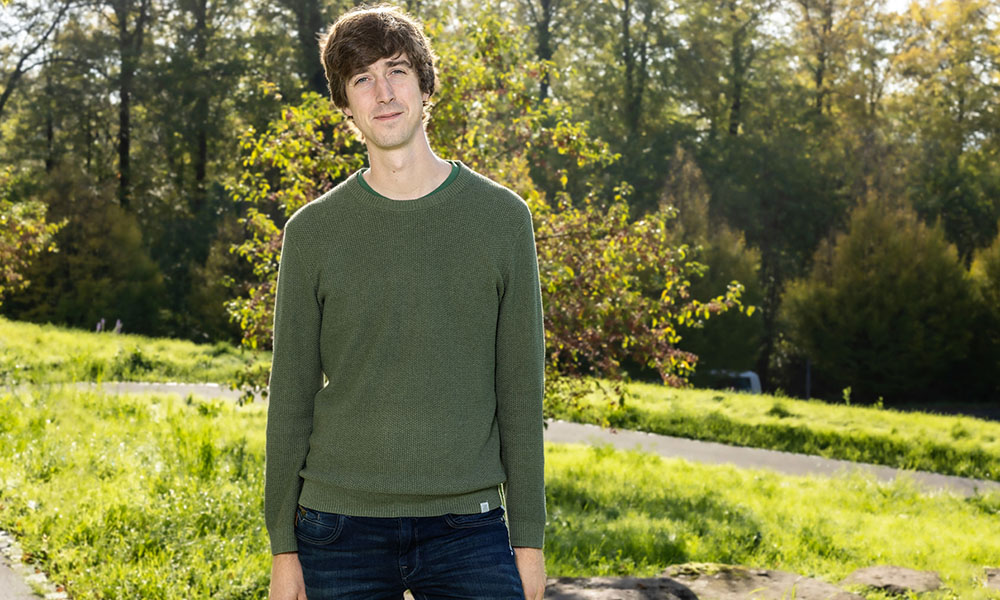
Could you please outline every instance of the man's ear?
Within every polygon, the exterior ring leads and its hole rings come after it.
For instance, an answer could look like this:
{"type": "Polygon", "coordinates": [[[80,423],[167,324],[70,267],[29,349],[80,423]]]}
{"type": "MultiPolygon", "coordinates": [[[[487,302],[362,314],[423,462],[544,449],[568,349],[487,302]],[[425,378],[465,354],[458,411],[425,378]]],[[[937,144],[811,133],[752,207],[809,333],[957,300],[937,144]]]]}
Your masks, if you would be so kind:
{"type": "Polygon", "coordinates": [[[342,109],[345,114],[348,118],[353,118],[353,115],[349,107],[346,107],[342,109]]]}

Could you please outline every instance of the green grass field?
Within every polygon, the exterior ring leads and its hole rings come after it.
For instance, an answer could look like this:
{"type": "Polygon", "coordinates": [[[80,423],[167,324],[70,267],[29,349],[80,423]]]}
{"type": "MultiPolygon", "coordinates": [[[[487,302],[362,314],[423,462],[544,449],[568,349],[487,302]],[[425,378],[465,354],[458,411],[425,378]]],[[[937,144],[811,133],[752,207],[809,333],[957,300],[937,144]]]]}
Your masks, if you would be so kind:
{"type": "Polygon", "coordinates": [[[252,352],[224,343],[207,345],[178,340],[127,334],[97,333],[54,326],[11,321],[0,317],[0,381],[7,383],[44,383],[82,381],[170,381],[226,383],[236,381],[248,362],[254,365],[268,365],[271,357],[265,352],[252,352]]]}
{"type": "MultiPolygon", "coordinates": [[[[624,407],[595,392],[575,406],[557,405],[551,409],[557,418],[730,444],[771,449],[962,476],[1000,481],[1000,423],[981,419],[902,412],[879,408],[839,405],[762,395],[737,394],[710,390],[681,390],[641,382],[628,385],[631,394],[624,407]]],[[[81,331],[0,319],[0,379],[6,383],[44,383],[78,381],[171,381],[227,383],[240,380],[249,363],[256,369],[267,369],[271,357],[265,352],[252,352],[225,344],[199,345],[184,341],[81,331]]]]}
{"type": "Polygon", "coordinates": [[[685,390],[644,383],[632,383],[627,386],[631,394],[623,408],[597,391],[584,398],[574,407],[563,405],[555,408],[554,414],[561,419],[736,445],[771,449],[983,479],[1000,480],[1000,423],[977,418],[901,412],[882,408],[840,405],[778,397],[707,390],[685,390]]]}
{"type": "MultiPolygon", "coordinates": [[[[0,527],[15,534],[26,552],[75,598],[265,598],[269,560],[262,516],[264,407],[152,394],[113,396],[74,387],[24,387],[0,395],[0,527]]],[[[548,492],[547,564],[550,575],[655,574],[670,564],[689,561],[733,563],[788,570],[836,581],[857,567],[885,563],[940,572],[948,589],[923,598],[996,599],[982,587],[983,566],[1000,566],[1000,536],[990,534],[1000,521],[1000,494],[965,499],[947,494],[923,494],[905,481],[888,486],[860,476],[844,479],[805,478],[695,464],[606,448],[549,445],[546,465],[548,492]]]]}

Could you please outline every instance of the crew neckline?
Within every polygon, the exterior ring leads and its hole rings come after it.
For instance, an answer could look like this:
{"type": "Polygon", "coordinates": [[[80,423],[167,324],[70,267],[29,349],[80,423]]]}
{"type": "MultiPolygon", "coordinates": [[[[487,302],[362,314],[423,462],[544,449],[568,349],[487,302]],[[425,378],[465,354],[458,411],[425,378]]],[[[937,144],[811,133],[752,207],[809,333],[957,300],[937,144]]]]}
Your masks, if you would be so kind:
{"type": "Polygon", "coordinates": [[[460,160],[446,160],[452,167],[451,172],[446,180],[433,191],[421,197],[407,200],[395,200],[382,195],[375,191],[363,178],[363,174],[368,168],[359,169],[351,178],[351,182],[357,187],[358,195],[364,204],[377,208],[396,211],[408,211],[417,210],[432,206],[456,197],[468,184],[471,179],[471,172],[460,160]]]}

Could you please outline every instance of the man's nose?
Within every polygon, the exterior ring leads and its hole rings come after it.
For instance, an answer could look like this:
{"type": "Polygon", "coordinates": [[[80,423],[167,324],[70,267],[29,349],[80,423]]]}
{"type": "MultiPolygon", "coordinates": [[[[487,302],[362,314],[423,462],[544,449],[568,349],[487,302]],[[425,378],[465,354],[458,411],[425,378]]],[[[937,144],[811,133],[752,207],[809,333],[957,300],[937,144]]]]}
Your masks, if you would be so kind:
{"type": "Polygon", "coordinates": [[[393,88],[387,78],[376,78],[376,98],[378,102],[383,103],[391,102],[394,98],[393,88]]]}

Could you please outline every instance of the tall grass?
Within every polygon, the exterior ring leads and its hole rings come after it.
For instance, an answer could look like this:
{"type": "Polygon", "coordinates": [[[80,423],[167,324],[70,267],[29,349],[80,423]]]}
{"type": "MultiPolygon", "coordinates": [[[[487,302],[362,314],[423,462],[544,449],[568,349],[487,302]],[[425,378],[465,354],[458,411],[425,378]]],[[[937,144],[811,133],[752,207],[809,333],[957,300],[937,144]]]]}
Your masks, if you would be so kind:
{"type": "Polygon", "coordinates": [[[743,446],[763,448],[976,478],[1000,481],[1000,423],[977,418],[901,412],[882,408],[835,405],[820,402],[709,390],[683,390],[642,383],[628,385],[630,394],[623,407],[596,392],[584,398],[576,405],[563,404],[554,408],[554,416],[568,420],[743,446]]]}
{"type": "Polygon", "coordinates": [[[52,388],[48,391],[24,389],[0,397],[0,526],[19,537],[26,554],[49,570],[53,580],[64,584],[73,598],[264,598],[270,565],[262,519],[262,487],[264,414],[262,407],[164,396],[107,396],[91,391],[52,388]]]}
{"type": "Polygon", "coordinates": [[[151,338],[139,335],[89,332],[54,326],[11,321],[0,317],[0,380],[8,384],[80,381],[172,381],[224,383],[237,380],[248,364],[266,367],[270,359],[267,353],[248,351],[223,342],[209,345],[162,338],[151,338]]]}
{"type": "MultiPolygon", "coordinates": [[[[262,515],[264,407],[152,394],[115,396],[69,387],[25,387],[0,394],[0,528],[14,532],[26,553],[77,599],[265,598],[269,560],[262,515]]],[[[949,590],[926,598],[990,598],[980,584],[984,565],[1000,566],[1000,537],[989,534],[1000,521],[1000,494],[965,499],[947,494],[925,495],[906,482],[887,485],[859,476],[846,479],[805,478],[703,465],[601,448],[550,445],[545,449],[549,513],[546,553],[550,575],[656,574],[672,563],[692,561],[738,563],[791,570],[836,581],[856,567],[887,563],[939,570],[949,590]]]]}

